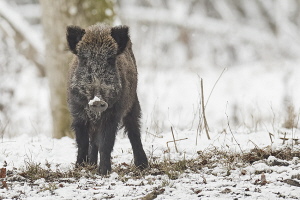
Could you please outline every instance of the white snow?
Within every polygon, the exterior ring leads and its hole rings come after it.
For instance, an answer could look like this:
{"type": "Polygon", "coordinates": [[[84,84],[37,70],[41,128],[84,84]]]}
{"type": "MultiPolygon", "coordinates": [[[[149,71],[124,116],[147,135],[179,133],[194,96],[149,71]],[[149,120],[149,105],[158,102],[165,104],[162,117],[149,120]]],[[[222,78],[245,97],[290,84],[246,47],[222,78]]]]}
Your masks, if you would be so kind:
{"type": "Polygon", "coordinates": [[[31,28],[25,20],[19,14],[19,13],[11,9],[5,1],[0,1],[0,12],[5,18],[9,19],[9,22],[14,24],[14,27],[20,29],[18,30],[21,34],[22,33],[26,40],[28,42],[39,52],[43,55],[44,47],[43,41],[40,36],[41,35],[37,34],[30,29],[31,28]]]}
{"type": "MultiPolygon", "coordinates": [[[[142,110],[142,140],[147,156],[151,162],[176,161],[195,159],[202,163],[201,154],[209,154],[214,164],[201,166],[197,172],[189,169],[177,174],[178,178],[172,179],[166,173],[161,175],[146,175],[138,178],[132,173],[121,175],[115,172],[106,177],[96,176],[96,179],[86,177],[61,179],[50,182],[43,178],[31,182],[20,174],[31,162],[44,168],[64,172],[74,169],[77,150],[75,140],[70,138],[54,139],[50,137],[51,129],[49,92],[46,79],[39,77],[37,71],[32,64],[19,55],[13,45],[14,41],[6,36],[14,33],[1,18],[0,40],[1,87],[0,112],[0,168],[7,168],[7,178],[0,178],[0,199],[110,199],[140,199],[154,191],[160,191],[157,199],[300,199],[300,187],[289,184],[289,179],[300,183],[300,165],[299,156],[288,160],[278,155],[273,155],[251,163],[246,163],[237,159],[232,163],[224,161],[217,151],[231,155],[248,153],[253,149],[280,152],[289,148],[293,151],[300,152],[300,145],[295,142],[300,136],[299,122],[300,108],[300,100],[299,35],[294,23],[286,22],[289,9],[297,6],[278,2],[268,5],[269,1],[263,5],[272,8],[276,6],[281,9],[276,12],[278,31],[276,36],[268,29],[259,11],[251,1],[245,1],[245,6],[249,8],[245,14],[256,17],[245,23],[241,23],[237,13],[223,2],[213,2],[223,19],[209,18],[202,9],[196,8],[190,16],[189,6],[182,1],[169,5],[169,9],[162,7],[160,1],[148,1],[152,8],[138,7],[129,4],[121,9],[122,19],[127,19],[131,28],[131,36],[138,66],[139,76],[138,94],[142,110]],[[203,128],[202,113],[200,104],[201,94],[206,101],[205,113],[209,128],[210,141],[203,128]],[[294,128],[284,128],[285,120],[294,115],[295,124],[294,128]],[[186,29],[190,34],[190,45],[179,40],[186,37],[181,29],[186,29]],[[227,46],[234,48],[237,59],[232,61],[227,46]],[[204,94],[201,93],[200,81],[202,77],[204,84],[204,94]],[[2,181],[6,181],[8,188],[1,188],[2,181]],[[188,49],[194,54],[190,60],[187,53],[188,49]],[[266,178],[266,183],[261,183],[263,174],[266,178]],[[224,73],[219,77],[225,67],[224,73]]],[[[113,169],[119,167],[124,170],[134,163],[131,146],[127,137],[121,130],[118,134],[112,157],[113,169]]],[[[7,9],[7,3],[0,0],[0,12],[12,21],[24,32],[26,39],[43,54],[43,44],[38,33],[31,29],[18,13],[11,9],[7,9]]],[[[72,14],[77,13],[77,8],[73,7],[68,10],[72,14]]],[[[100,101],[99,97],[94,97],[88,104],[100,101]]],[[[83,170],[82,174],[90,172],[83,170]]]]}
{"type": "Polygon", "coordinates": [[[93,105],[95,101],[96,102],[101,100],[96,96],[91,100],[90,100],[88,104],[91,105],[93,105]]]}
{"type": "MultiPolygon", "coordinates": [[[[213,199],[217,198],[228,199],[238,198],[247,199],[263,198],[264,199],[277,198],[281,195],[291,199],[300,197],[300,191],[298,187],[282,182],[287,179],[291,179],[292,175],[300,174],[300,162],[286,161],[289,166],[269,166],[268,161],[277,159],[274,157],[269,157],[269,159],[255,162],[243,168],[232,168],[221,163],[211,169],[206,167],[202,168],[198,173],[186,171],[180,175],[178,179],[174,180],[165,175],[148,175],[140,179],[136,179],[128,174],[125,179],[114,172],[108,177],[103,177],[99,176],[95,179],[90,179],[83,177],[77,181],[47,182],[43,178],[35,181],[34,183],[18,181],[11,181],[7,178],[8,189],[0,189],[0,196],[4,199],[9,199],[17,196],[28,199],[81,199],[85,198],[90,199],[100,198],[127,199],[137,199],[145,196],[156,188],[163,187],[165,191],[156,199],[196,199],[200,197],[203,199],[213,199]],[[256,184],[256,181],[261,179],[261,172],[264,172],[267,182],[265,185],[256,184]],[[246,172],[244,174],[240,173],[242,169],[246,172]],[[51,190],[51,184],[56,187],[51,190]],[[225,190],[231,190],[227,194],[225,190]]],[[[71,168],[74,168],[74,164],[76,157],[76,148],[75,141],[69,138],[53,139],[43,135],[35,136],[22,135],[11,139],[5,138],[1,141],[0,154],[0,163],[7,162],[6,171],[20,172],[28,162],[41,163],[42,167],[47,168],[45,164],[51,164],[51,170],[66,171],[71,168]]],[[[165,159],[178,160],[193,158],[197,157],[196,151],[208,151],[212,147],[226,150],[226,145],[234,145],[233,141],[230,142],[230,134],[211,133],[212,138],[222,138],[223,143],[216,143],[216,139],[208,140],[203,135],[196,146],[194,142],[194,135],[184,131],[179,134],[188,139],[176,143],[180,152],[176,154],[174,146],[170,146],[169,153],[166,144],[170,139],[171,132],[164,133],[164,138],[159,138],[149,135],[143,135],[143,141],[145,150],[149,158],[155,158],[162,161],[165,159]]],[[[128,138],[122,134],[118,134],[116,144],[112,156],[113,168],[122,163],[133,164],[133,159],[131,147],[128,138]]],[[[245,152],[251,148],[248,141],[267,133],[260,133],[244,134],[242,138],[236,135],[242,148],[245,152]]],[[[272,146],[273,149],[282,148],[281,140],[275,137],[272,146]]],[[[300,145],[295,145],[293,149],[300,149],[300,145]]],[[[264,146],[258,144],[258,148],[263,148],[264,146]]],[[[270,143],[266,139],[265,144],[270,143]]]]}
{"type": "Polygon", "coordinates": [[[78,10],[76,6],[73,6],[69,8],[69,11],[70,15],[73,15],[77,14],[78,10]]]}

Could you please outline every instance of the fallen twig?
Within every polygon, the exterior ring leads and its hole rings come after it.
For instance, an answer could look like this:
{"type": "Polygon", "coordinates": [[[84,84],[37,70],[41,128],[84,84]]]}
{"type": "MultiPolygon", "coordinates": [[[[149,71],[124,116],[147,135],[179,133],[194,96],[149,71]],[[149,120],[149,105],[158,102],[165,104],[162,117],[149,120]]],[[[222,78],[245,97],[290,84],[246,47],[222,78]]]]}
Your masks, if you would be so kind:
{"type": "Polygon", "coordinates": [[[175,145],[176,152],[178,153],[178,150],[176,146],[176,142],[179,141],[180,141],[188,139],[189,138],[182,138],[184,139],[180,139],[166,142],[167,147],[170,152],[170,149],[168,145],[168,144],[173,142],[175,145]]]}

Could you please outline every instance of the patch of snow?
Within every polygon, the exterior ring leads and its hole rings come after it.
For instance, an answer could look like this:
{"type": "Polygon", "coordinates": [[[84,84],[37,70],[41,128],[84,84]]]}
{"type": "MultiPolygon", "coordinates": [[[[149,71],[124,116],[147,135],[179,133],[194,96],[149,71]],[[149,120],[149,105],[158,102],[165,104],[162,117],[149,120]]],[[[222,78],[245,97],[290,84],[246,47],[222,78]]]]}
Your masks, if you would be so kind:
{"type": "Polygon", "coordinates": [[[42,36],[35,33],[35,32],[30,29],[30,27],[26,21],[21,17],[19,13],[12,9],[10,9],[9,5],[4,1],[0,1],[0,10],[1,14],[5,16],[5,18],[11,19],[10,22],[13,23],[15,28],[18,28],[21,33],[23,33],[24,36],[27,42],[28,42],[39,52],[40,52],[42,56],[44,51],[44,46],[42,38],[39,36],[42,36]]]}
{"type": "Polygon", "coordinates": [[[71,15],[76,15],[78,11],[77,7],[75,6],[71,6],[69,9],[70,16],[71,15]]]}
{"type": "MultiPolygon", "coordinates": [[[[278,159],[271,156],[269,159],[258,161],[243,168],[235,168],[231,169],[227,166],[220,163],[212,169],[205,167],[197,173],[193,172],[185,172],[174,180],[165,175],[148,175],[139,179],[134,178],[128,174],[123,178],[114,172],[109,177],[103,177],[99,176],[95,179],[90,179],[83,177],[77,181],[69,182],[57,182],[49,183],[42,179],[36,180],[33,185],[28,183],[26,185],[16,181],[7,181],[9,189],[0,189],[0,196],[4,198],[11,198],[16,195],[28,199],[48,199],[63,198],[68,199],[97,198],[108,198],[123,199],[142,198],[157,188],[163,187],[164,191],[156,199],[196,199],[200,197],[203,199],[220,198],[224,199],[241,198],[247,199],[266,198],[284,198],[282,196],[289,198],[299,197],[300,193],[299,189],[283,182],[283,180],[289,179],[294,175],[299,174],[300,164],[293,161],[288,161],[288,166],[269,166],[267,162],[278,159]],[[261,178],[261,173],[265,173],[267,185],[260,185],[255,183],[261,178]],[[51,186],[55,186],[50,190],[51,186]]],[[[67,171],[74,167],[77,151],[75,141],[69,138],[55,139],[42,135],[35,136],[22,135],[11,139],[5,138],[1,141],[0,150],[0,167],[5,161],[7,170],[12,171],[21,170],[29,162],[40,163],[42,167],[46,168],[49,163],[52,170],[67,171]]],[[[194,142],[194,136],[188,132],[182,131],[177,134],[188,139],[177,143],[179,152],[176,152],[174,146],[167,147],[166,143],[170,140],[169,133],[164,134],[165,137],[160,138],[150,135],[143,135],[144,147],[149,158],[155,158],[161,161],[168,159],[172,161],[194,158],[198,157],[196,151],[204,150],[212,146],[216,148],[225,148],[224,144],[201,138],[197,146],[194,142]]],[[[133,164],[133,157],[130,143],[127,137],[119,132],[112,156],[113,168],[122,163],[133,164]]],[[[254,146],[248,145],[249,140],[263,133],[253,133],[251,134],[246,134],[238,141],[245,152],[254,146]]],[[[273,145],[278,148],[281,146],[279,137],[275,137],[273,145]]],[[[225,135],[218,133],[211,133],[211,138],[218,138],[219,135],[225,135]]],[[[263,148],[265,144],[261,143],[256,148],[263,148]]],[[[299,145],[294,147],[299,148],[299,145]]]]}
{"type": "Polygon", "coordinates": [[[88,104],[90,105],[94,105],[94,102],[100,101],[100,99],[96,96],[91,100],[90,100],[88,104]]]}
{"type": "MultiPolygon", "coordinates": [[[[185,27],[195,30],[195,25],[199,24],[201,34],[193,33],[191,48],[196,52],[193,59],[188,60],[187,47],[182,43],[173,42],[185,37],[183,32],[181,33],[168,26],[157,27],[156,31],[146,23],[141,26],[131,28],[137,62],[139,74],[138,94],[142,109],[142,139],[148,159],[158,162],[167,160],[176,161],[198,158],[201,152],[213,152],[217,147],[220,151],[235,153],[248,152],[252,149],[268,148],[273,151],[288,147],[298,151],[300,147],[293,139],[299,139],[300,135],[299,126],[292,129],[286,129],[281,127],[287,117],[287,101],[294,106],[296,121],[299,117],[300,99],[299,60],[274,59],[273,53],[264,52],[258,56],[256,47],[277,51],[273,44],[278,38],[262,30],[245,26],[238,27],[227,22],[223,24],[221,20],[207,20],[196,16],[190,18],[185,27]],[[236,48],[240,63],[229,65],[215,87],[214,86],[222,71],[217,66],[231,62],[223,43],[226,39],[236,48]],[[207,102],[205,109],[211,139],[209,140],[201,126],[201,94],[207,102]],[[233,35],[246,39],[248,45],[235,46],[237,41],[233,35]],[[204,82],[204,95],[200,91],[200,77],[204,82]],[[257,56],[268,58],[256,62],[257,56]],[[210,35],[204,35],[203,31],[209,31],[210,35]],[[287,139],[283,145],[282,137],[287,139]],[[151,36],[145,41],[146,34],[151,36]],[[239,28],[238,34],[233,33],[239,28]],[[140,35],[143,39],[138,41],[140,35]]],[[[289,161],[270,156],[250,164],[238,163],[233,168],[230,164],[221,162],[211,166],[205,166],[197,173],[187,170],[174,180],[165,175],[148,175],[139,179],[127,174],[122,177],[114,172],[109,176],[92,179],[82,177],[78,180],[73,179],[63,182],[56,181],[49,183],[42,178],[31,183],[19,174],[29,163],[36,163],[45,168],[49,166],[52,171],[67,171],[74,168],[77,150],[75,140],[69,138],[55,139],[48,137],[50,130],[49,92],[46,80],[38,77],[32,65],[19,56],[14,55],[10,45],[8,49],[1,49],[0,60],[3,66],[10,67],[9,60],[17,70],[14,75],[1,68],[1,83],[14,92],[14,98],[9,98],[6,92],[1,96],[10,116],[10,127],[5,131],[0,140],[0,167],[5,166],[8,171],[17,173],[7,179],[8,189],[0,188],[0,199],[12,199],[17,197],[23,199],[101,199],[105,198],[118,199],[139,199],[160,188],[165,190],[155,199],[297,199],[300,195],[299,188],[283,182],[299,175],[300,165],[298,156],[289,161]],[[260,184],[263,173],[266,178],[266,185],[260,184]],[[14,132],[15,138],[6,133],[14,132]]],[[[128,17],[142,16],[142,20],[150,21],[163,18],[165,22],[181,27],[189,9],[183,2],[169,5],[173,9],[171,19],[168,11],[163,8],[153,12],[147,9],[138,10],[128,17]]],[[[129,165],[133,164],[132,149],[127,136],[120,132],[117,136],[112,158],[113,168],[123,163],[129,165]]],[[[0,1],[0,8],[7,18],[12,18],[17,27],[24,27],[24,21],[15,11],[7,9],[5,1],[0,1]]],[[[25,27],[27,40],[43,52],[41,40],[25,27]]],[[[299,46],[295,41],[289,52],[299,53],[299,46]]],[[[7,33],[14,34],[2,19],[0,23],[7,33]]],[[[291,37],[281,41],[279,46],[292,44],[288,41],[298,38],[291,37]]],[[[76,14],[76,8],[70,8],[70,14],[76,14]]],[[[97,96],[88,105],[100,100],[97,96]]],[[[5,38],[5,44],[15,42],[5,38]]],[[[212,156],[212,160],[218,161],[218,157],[212,156]]],[[[4,38],[0,31],[0,38],[4,38]]]]}

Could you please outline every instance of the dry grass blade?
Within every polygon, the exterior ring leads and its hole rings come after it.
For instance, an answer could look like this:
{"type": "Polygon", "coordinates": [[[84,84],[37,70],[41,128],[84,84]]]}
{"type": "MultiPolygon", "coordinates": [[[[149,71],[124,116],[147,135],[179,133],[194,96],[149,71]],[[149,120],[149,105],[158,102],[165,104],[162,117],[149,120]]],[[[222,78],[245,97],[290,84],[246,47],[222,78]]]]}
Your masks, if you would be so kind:
{"type": "Polygon", "coordinates": [[[206,103],[204,103],[204,92],[203,79],[199,77],[200,78],[201,92],[201,100],[200,98],[201,111],[199,113],[199,124],[197,130],[196,140],[196,144],[197,146],[198,136],[199,130],[202,130],[202,119],[203,121],[203,125],[208,139],[210,139],[209,131],[209,127],[207,121],[205,113],[205,110],[209,101],[210,98],[217,84],[226,70],[228,69],[226,68],[225,67],[219,76],[212,89],[206,101],[206,103]]]}
{"type": "Polygon", "coordinates": [[[4,135],[7,127],[8,127],[9,122],[8,122],[5,124],[1,123],[1,120],[0,122],[0,136],[2,139],[3,140],[4,135]]]}
{"type": "Polygon", "coordinates": [[[274,137],[274,134],[273,134],[269,132],[269,137],[271,141],[271,145],[272,144],[274,143],[272,137],[274,137]]]}
{"type": "Polygon", "coordinates": [[[205,112],[204,99],[203,84],[203,80],[201,77],[201,100],[202,98],[201,102],[202,100],[201,106],[202,104],[202,114],[203,118],[204,126],[206,133],[208,139],[210,140],[209,129],[208,124],[206,118],[205,112]]]}
{"type": "Polygon", "coordinates": [[[217,84],[226,70],[228,69],[226,68],[224,68],[217,80],[214,85],[211,91],[205,104],[205,109],[207,105],[212,94],[212,93],[214,90],[217,84]]]}
{"type": "MultiPolygon", "coordinates": [[[[240,150],[243,154],[243,151],[240,145],[236,139],[233,133],[229,122],[229,118],[227,114],[227,112],[225,112],[225,114],[227,118],[227,125],[232,136],[234,140],[239,147],[240,150]]],[[[228,102],[227,102],[226,106],[226,110],[227,110],[228,102]]]]}

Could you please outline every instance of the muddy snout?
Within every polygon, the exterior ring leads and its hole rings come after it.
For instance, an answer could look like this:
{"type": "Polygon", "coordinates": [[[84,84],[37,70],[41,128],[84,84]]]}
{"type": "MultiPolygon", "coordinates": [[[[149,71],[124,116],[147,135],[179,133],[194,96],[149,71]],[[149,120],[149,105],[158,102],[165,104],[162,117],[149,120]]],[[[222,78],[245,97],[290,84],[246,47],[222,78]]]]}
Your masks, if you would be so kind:
{"type": "Polygon", "coordinates": [[[96,96],[95,95],[94,99],[90,100],[88,104],[89,104],[89,108],[93,111],[99,113],[103,112],[107,109],[108,105],[105,101],[96,96]]]}

